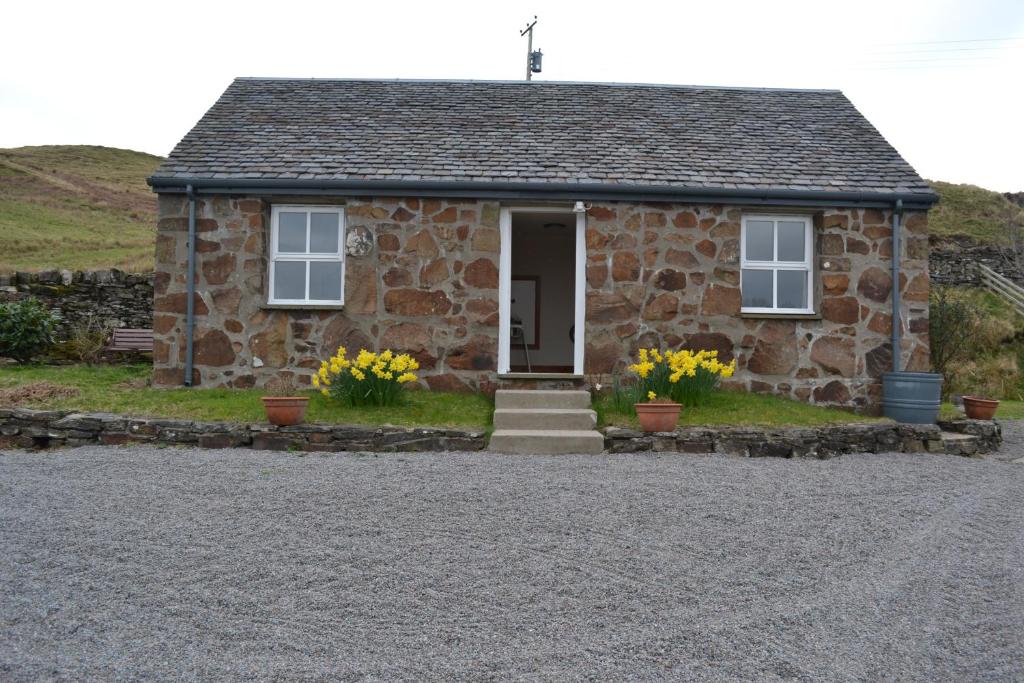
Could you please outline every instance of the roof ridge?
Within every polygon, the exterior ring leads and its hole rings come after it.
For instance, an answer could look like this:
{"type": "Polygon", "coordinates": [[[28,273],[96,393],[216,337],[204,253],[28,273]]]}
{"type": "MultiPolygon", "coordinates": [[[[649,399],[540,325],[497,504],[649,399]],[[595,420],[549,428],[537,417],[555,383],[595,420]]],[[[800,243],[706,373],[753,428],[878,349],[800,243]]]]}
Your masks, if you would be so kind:
{"type": "Polygon", "coordinates": [[[667,89],[717,90],[727,90],[757,92],[842,93],[841,89],[744,86],[623,82],[577,81],[536,81],[492,79],[394,78],[288,77],[237,76],[234,81],[282,81],[315,82],[396,83],[425,83],[508,85],[518,85],[536,87],[548,85],[622,87],[632,87],[667,89]]]}

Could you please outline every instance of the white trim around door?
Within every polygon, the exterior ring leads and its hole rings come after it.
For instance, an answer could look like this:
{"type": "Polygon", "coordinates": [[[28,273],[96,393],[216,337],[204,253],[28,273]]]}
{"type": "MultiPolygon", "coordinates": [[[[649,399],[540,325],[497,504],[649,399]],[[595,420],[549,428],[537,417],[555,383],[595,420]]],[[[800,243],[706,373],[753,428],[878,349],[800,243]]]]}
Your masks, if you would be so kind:
{"type": "Polygon", "coordinates": [[[518,376],[522,373],[510,373],[510,340],[512,257],[512,213],[573,213],[576,223],[574,259],[575,265],[573,375],[582,377],[584,372],[586,277],[585,273],[586,259],[586,213],[575,213],[568,207],[503,207],[500,212],[499,229],[500,240],[499,263],[499,294],[498,375],[518,376]]]}

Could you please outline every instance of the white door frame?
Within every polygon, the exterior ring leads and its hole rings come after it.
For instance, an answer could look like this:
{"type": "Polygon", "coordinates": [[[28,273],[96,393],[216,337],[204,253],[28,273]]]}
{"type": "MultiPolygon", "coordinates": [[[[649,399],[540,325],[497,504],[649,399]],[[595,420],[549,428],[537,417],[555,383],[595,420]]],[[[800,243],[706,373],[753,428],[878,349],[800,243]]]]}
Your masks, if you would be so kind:
{"type": "Polygon", "coordinates": [[[575,296],[573,374],[582,376],[584,367],[585,330],[586,244],[585,238],[586,214],[582,212],[574,213],[568,206],[564,210],[559,207],[502,207],[500,211],[499,229],[500,235],[499,270],[499,329],[498,374],[510,374],[510,341],[512,258],[512,213],[573,213],[576,218],[575,245],[575,296]]]}

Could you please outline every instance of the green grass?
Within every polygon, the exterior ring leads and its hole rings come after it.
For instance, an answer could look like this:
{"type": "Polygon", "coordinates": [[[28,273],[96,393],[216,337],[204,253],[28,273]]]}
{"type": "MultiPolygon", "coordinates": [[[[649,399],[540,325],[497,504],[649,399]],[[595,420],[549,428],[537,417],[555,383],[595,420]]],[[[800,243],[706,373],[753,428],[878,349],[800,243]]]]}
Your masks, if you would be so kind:
{"type": "Polygon", "coordinates": [[[0,272],[57,268],[84,269],[116,267],[127,270],[147,270],[153,267],[157,199],[144,182],[162,160],[158,157],[128,150],[89,146],[41,146],[0,150],[0,242],[5,246],[0,258],[0,272]]]}
{"type": "Polygon", "coordinates": [[[929,212],[929,231],[934,235],[950,237],[955,236],[967,236],[986,244],[1006,244],[1006,225],[1009,217],[1023,215],[1024,211],[1001,194],[971,185],[962,185],[930,180],[931,187],[940,195],[940,202],[929,212]]]}
{"type": "MultiPolygon", "coordinates": [[[[994,416],[998,419],[1013,420],[1024,419],[1024,401],[1016,400],[1002,400],[994,416]]],[[[948,403],[943,403],[941,407],[940,416],[943,419],[951,419],[964,417],[963,410],[948,403]]]]}
{"type": "MultiPolygon", "coordinates": [[[[265,422],[259,397],[266,393],[258,389],[156,389],[145,386],[150,374],[149,365],[89,366],[82,365],[39,366],[10,366],[0,370],[0,390],[41,381],[77,387],[80,392],[77,396],[22,404],[26,407],[119,413],[136,416],[177,418],[212,421],[265,422]]],[[[402,405],[389,408],[347,407],[311,391],[307,421],[315,423],[452,427],[490,429],[494,403],[480,394],[409,391],[404,396],[402,405]]],[[[679,424],[684,425],[711,425],[814,426],[879,420],[846,411],[815,406],[771,396],[724,391],[714,394],[705,407],[683,410],[679,424]]],[[[603,397],[593,404],[602,426],[638,427],[635,416],[612,412],[609,397],[603,397]]],[[[1024,403],[1018,403],[1016,408],[1024,415],[1024,403]]]]}
{"type": "Polygon", "coordinates": [[[971,287],[956,287],[957,291],[985,313],[992,316],[1010,321],[1017,327],[1024,325],[1024,319],[1019,315],[1014,307],[1005,299],[988,290],[971,287]]]}
{"type": "MultiPolygon", "coordinates": [[[[706,405],[696,408],[684,408],[680,414],[679,425],[796,426],[809,427],[858,422],[873,422],[882,419],[860,415],[847,411],[821,407],[773,396],[731,391],[720,391],[712,395],[706,405]]],[[[603,397],[594,404],[601,425],[610,425],[633,428],[637,428],[639,424],[635,415],[613,412],[610,397],[603,397]]]]}
{"type": "MultiPolygon", "coordinates": [[[[211,421],[266,422],[260,398],[266,391],[255,389],[154,389],[144,385],[150,374],[149,365],[115,366],[72,366],[29,366],[0,369],[0,390],[33,382],[45,381],[77,387],[81,392],[78,396],[23,405],[25,407],[76,410],[91,412],[110,412],[138,416],[175,418],[211,421]]],[[[493,412],[493,402],[479,394],[409,391],[404,395],[402,405],[388,408],[347,407],[311,391],[306,421],[316,423],[448,427],[488,430],[493,412]]]]}

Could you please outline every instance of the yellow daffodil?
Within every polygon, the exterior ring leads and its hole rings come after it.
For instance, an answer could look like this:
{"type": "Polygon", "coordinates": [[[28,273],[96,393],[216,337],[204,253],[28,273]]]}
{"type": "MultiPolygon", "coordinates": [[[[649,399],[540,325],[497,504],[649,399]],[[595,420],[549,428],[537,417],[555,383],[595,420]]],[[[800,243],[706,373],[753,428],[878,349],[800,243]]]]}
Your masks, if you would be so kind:
{"type": "Polygon", "coordinates": [[[346,348],[340,345],[336,354],[321,362],[312,379],[312,387],[319,388],[322,395],[352,401],[354,405],[362,405],[366,402],[388,405],[394,402],[398,386],[418,380],[414,372],[420,365],[407,353],[396,353],[388,348],[377,353],[362,348],[353,359],[348,358],[346,348]],[[356,383],[367,383],[370,387],[354,390],[356,383]],[[336,386],[329,390],[333,382],[336,386]]]}

